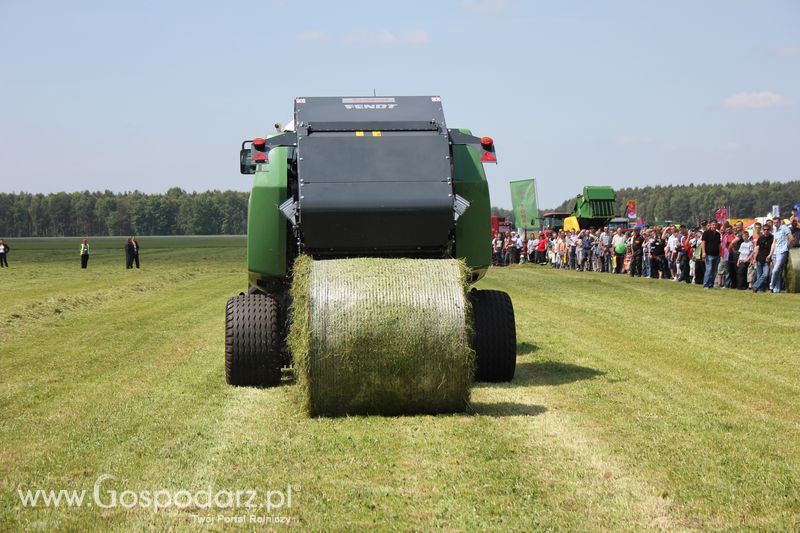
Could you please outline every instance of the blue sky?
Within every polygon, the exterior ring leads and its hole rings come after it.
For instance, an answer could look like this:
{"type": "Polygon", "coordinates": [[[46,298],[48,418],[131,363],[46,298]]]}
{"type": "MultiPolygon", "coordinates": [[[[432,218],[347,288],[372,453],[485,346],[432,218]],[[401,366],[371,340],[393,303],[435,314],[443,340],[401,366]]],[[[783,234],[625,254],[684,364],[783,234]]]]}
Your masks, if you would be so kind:
{"type": "Polygon", "coordinates": [[[692,1],[526,2],[521,0],[364,2],[263,1],[259,2],[31,2],[0,0],[0,191],[139,190],[156,193],[176,185],[188,190],[249,189],[251,177],[238,174],[239,142],[270,130],[273,122],[289,120],[294,96],[383,94],[441,94],[449,127],[466,127],[495,139],[500,165],[488,168],[493,204],[510,207],[508,180],[536,177],[542,207],[553,207],[588,184],[626,186],[698,182],[800,179],[800,1],[692,1]]]}

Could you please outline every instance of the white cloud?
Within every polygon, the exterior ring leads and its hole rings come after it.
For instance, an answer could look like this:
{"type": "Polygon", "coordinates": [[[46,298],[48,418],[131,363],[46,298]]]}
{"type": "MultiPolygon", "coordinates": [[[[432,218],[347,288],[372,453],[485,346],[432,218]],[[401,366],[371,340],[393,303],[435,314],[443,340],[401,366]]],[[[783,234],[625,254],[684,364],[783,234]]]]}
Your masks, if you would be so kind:
{"type": "Polygon", "coordinates": [[[465,10],[474,13],[490,13],[503,11],[509,6],[510,2],[509,0],[460,0],[460,5],[465,10]]]}
{"type": "Polygon", "coordinates": [[[387,31],[375,31],[359,30],[344,34],[342,38],[346,42],[351,44],[368,45],[389,45],[400,44],[415,45],[426,44],[430,40],[426,31],[418,30],[398,34],[387,31]]]}
{"type": "Polygon", "coordinates": [[[320,41],[326,39],[326,35],[324,32],[316,30],[306,30],[298,33],[297,36],[298,39],[306,41],[320,41]]]}
{"type": "Polygon", "coordinates": [[[781,95],[772,91],[754,91],[752,92],[743,92],[732,95],[725,99],[724,103],[727,107],[736,108],[750,108],[752,109],[792,105],[792,101],[781,95]]]}

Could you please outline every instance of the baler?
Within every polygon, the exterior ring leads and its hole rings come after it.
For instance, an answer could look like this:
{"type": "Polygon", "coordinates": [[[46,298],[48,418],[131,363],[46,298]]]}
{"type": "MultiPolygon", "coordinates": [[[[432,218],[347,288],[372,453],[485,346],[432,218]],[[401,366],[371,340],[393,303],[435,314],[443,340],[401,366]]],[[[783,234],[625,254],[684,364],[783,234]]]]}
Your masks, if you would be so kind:
{"type": "MultiPolygon", "coordinates": [[[[497,162],[492,138],[473,136],[469,130],[447,128],[440,96],[401,96],[397,97],[296,97],[292,127],[241,143],[240,172],[255,175],[248,210],[247,251],[248,291],[230,299],[227,306],[225,363],[227,383],[242,386],[274,386],[280,383],[282,368],[293,364],[285,339],[292,326],[290,287],[296,258],[306,256],[317,262],[353,258],[410,258],[429,261],[463,260],[470,285],[483,277],[491,264],[491,216],[488,186],[482,163],[497,162]]],[[[515,324],[512,302],[506,292],[470,289],[467,296],[472,311],[465,316],[475,360],[474,378],[479,381],[510,381],[514,376],[516,357],[515,324]]],[[[401,284],[406,282],[399,273],[386,283],[401,284]]]]}

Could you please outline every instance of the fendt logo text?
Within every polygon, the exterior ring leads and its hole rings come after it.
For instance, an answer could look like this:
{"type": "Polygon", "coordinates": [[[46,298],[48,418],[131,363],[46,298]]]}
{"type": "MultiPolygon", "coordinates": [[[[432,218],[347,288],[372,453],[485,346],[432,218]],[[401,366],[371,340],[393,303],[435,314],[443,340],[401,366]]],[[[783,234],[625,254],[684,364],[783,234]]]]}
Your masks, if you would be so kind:
{"type": "Polygon", "coordinates": [[[398,106],[398,104],[395,103],[391,104],[344,104],[344,107],[349,110],[356,109],[392,109],[398,106]]]}

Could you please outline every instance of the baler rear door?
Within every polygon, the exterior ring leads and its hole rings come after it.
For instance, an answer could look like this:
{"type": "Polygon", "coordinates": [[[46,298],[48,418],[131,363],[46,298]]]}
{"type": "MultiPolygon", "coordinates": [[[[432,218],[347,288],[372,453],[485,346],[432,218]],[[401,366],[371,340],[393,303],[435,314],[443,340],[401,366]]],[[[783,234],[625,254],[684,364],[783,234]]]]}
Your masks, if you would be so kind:
{"type": "Polygon", "coordinates": [[[407,117],[393,108],[383,115],[376,109],[346,109],[341,101],[354,99],[326,98],[328,104],[341,107],[332,110],[323,105],[325,120],[314,120],[298,112],[298,175],[300,182],[299,210],[302,239],[307,250],[318,256],[390,255],[421,256],[443,256],[449,244],[454,226],[452,181],[447,130],[443,123],[440,104],[438,116],[421,121],[418,108],[407,117]]]}

